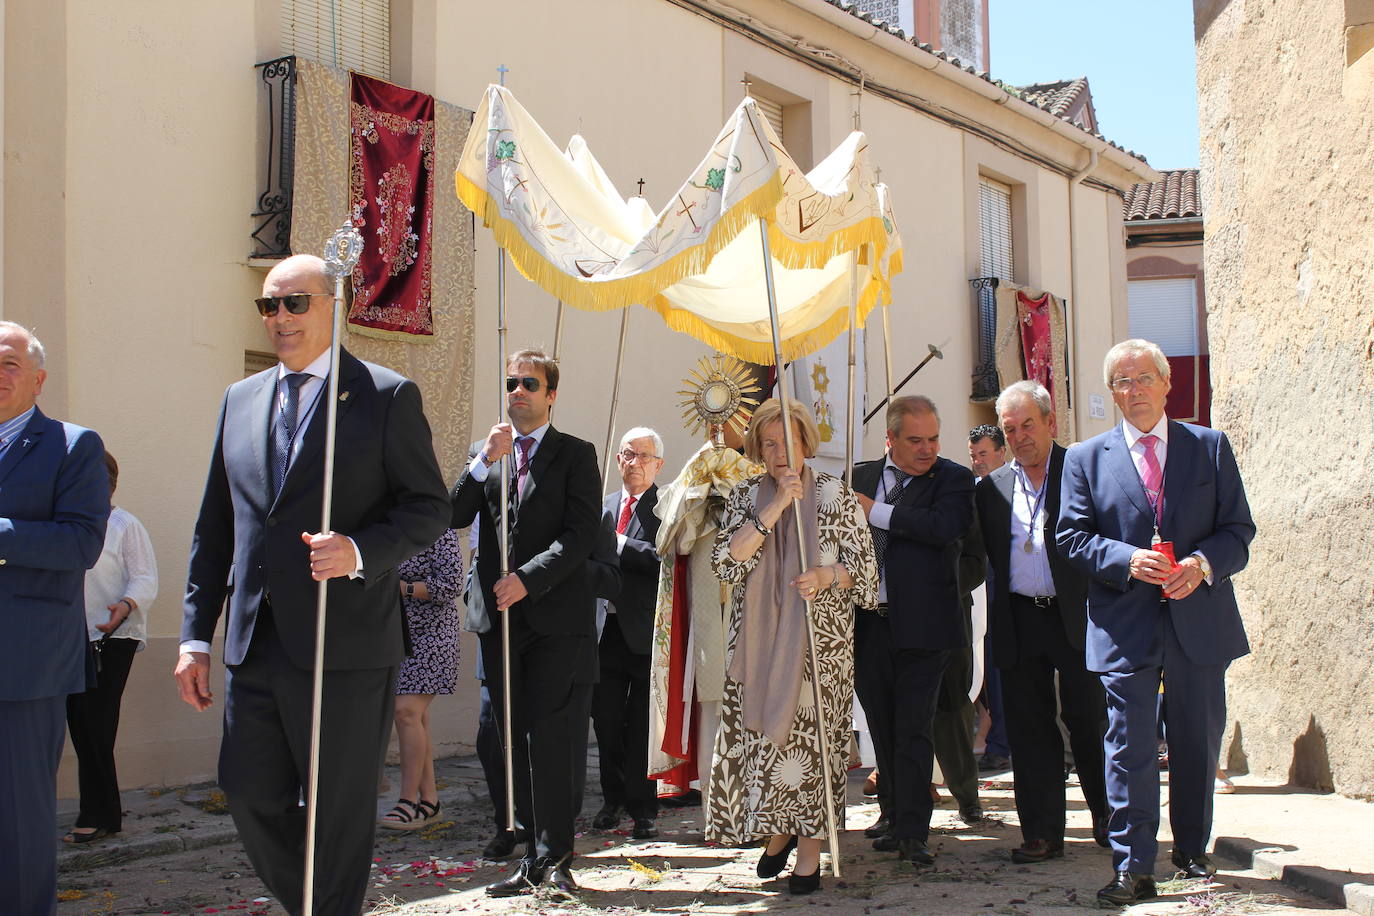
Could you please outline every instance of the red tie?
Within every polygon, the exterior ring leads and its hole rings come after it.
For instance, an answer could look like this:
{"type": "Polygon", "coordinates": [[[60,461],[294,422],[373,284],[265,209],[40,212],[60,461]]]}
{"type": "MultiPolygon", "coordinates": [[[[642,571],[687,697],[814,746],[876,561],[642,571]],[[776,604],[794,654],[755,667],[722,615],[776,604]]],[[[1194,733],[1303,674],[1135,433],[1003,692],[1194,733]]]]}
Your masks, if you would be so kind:
{"type": "Polygon", "coordinates": [[[1157,524],[1162,515],[1162,471],[1155,449],[1160,439],[1153,435],[1146,435],[1141,437],[1139,441],[1144,447],[1142,481],[1150,504],[1155,513],[1157,524]]]}
{"type": "Polygon", "coordinates": [[[633,512],[633,506],[638,497],[634,496],[628,496],[623,504],[617,525],[617,534],[624,535],[626,531],[633,512]]]}

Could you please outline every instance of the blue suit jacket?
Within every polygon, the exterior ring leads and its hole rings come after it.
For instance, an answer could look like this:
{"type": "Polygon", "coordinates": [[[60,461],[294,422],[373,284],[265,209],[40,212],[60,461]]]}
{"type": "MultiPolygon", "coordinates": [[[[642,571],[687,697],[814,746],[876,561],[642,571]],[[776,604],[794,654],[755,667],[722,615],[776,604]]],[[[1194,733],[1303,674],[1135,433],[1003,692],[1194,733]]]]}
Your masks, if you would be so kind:
{"type": "MultiPolygon", "coordinates": [[[[1124,671],[1160,662],[1163,619],[1160,588],[1129,577],[1129,563],[1134,550],[1151,546],[1153,514],[1125,441],[1121,425],[1068,450],[1063,470],[1062,501],[1056,533],[1058,546],[1068,561],[1090,577],[1086,653],[1088,669],[1099,672],[1124,671]]],[[[1179,560],[1200,550],[1212,566],[1213,584],[1204,583],[1186,599],[1168,601],[1168,612],[1189,660],[1198,665],[1224,664],[1249,652],[1230,577],[1244,568],[1255,529],[1236,462],[1226,436],[1217,430],[1171,421],[1169,425],[1161,537],[1172,542],[1179,560]]]]}
{"type": "Polygon", "coordinates": [[[87,687],[87,643],[83,588],[85,572],[100,558],[110,506],[109,482],[103,459],[105,449],[98,435],[90,430],[53,420],[37,411],[0,461],[0,631],[7,635],[0,647],[0,701],[18,701],[83,692],[87,687]]]}

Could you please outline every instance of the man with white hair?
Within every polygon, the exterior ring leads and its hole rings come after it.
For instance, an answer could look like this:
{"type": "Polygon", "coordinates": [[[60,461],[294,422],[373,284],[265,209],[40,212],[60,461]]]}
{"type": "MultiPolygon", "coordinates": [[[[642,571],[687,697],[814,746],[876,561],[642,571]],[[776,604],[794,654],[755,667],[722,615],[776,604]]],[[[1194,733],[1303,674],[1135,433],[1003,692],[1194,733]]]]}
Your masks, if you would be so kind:
{"type": "Polygon", "coordinates": [[[650,656],[660,564],[655,545],[661,521],[656,514],[657,492],[655,480],[664,463],[662,438],[654,430],[637,426],[623,434],[616,458],[623,487],[603,501],[603,522],[615,529],[621,570],[621,590],[609,600],[598,600],[600,682],[595,686],[592,717],[598,744],[603,805],[593,821],[595,829],[612,829],[618,825],[622,810],[633,819],[633,839],[656,838],[657,795],[656,781],[648,777],[649,702],[650,656]]]}
{"type": "Polygon", "coordinates": [[[1225,673],[1229,663],[1249,650],[1230,578],[1246,566],[1255,529],[1234,455],[1223,432],[1168,420],[1165,411],[1171,368],[1157,344],[1134,338],[1111,347],[1104,361],[1104,380],[1124,418],[1123,424],[1067,451],[1056,542],[1068,561],[1089,577],[1086,653],[1087,668],[1100,674],[1107,701],[1106,782],[1115,876],[1097,895],[1102,904],[1123,906],[1155,896],[1159,788],[1156,749],[1157,694],[1166,683],[1165,733],[1170,747],[1170,819],[1174,842],[1171,862],[1187,878],[1207,877],[1216,871],[1206,855],[1211,832],[1214,773],[1225,719],[1225,673]]]}
{"type": "Polygon", "coordinates": [[[101,555],[110,505],[102,439],[93,431],[46,417],[36,403],[46,378],[43,345],[25,326],[0,320],[0,629],[11,636],[0,650],[0,811],[4,812],[0,835],[0,896],[5,912],[25,916],[48,916],[56,911],[56,853],[51,830],[56,818],[56,776],[64,742],[67,694],[80,694],[88,687],[88,657],[83,586],[84,576],[101,555]]]}

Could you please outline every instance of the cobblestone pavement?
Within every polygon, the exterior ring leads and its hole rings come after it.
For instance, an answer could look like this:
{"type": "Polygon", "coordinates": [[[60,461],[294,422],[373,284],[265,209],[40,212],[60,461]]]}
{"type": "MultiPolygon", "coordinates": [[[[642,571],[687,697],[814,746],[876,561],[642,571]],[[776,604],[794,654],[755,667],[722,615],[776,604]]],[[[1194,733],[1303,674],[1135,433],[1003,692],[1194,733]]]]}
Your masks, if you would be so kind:
{"type": "MultiPolygon", "coordinates": [[[[876,818],[876,807],[860,796],[857,775],[851,781],[846,833],[841,837],[843,879],[826,876],[821,891],[807,898],[788,895],[785,876],[765,883],[753,874],[759,850],[712,847],[703,842],[700,808],[667,809],[660,818],[661,837],[654,841],[632,841],[626,828],[605,833],[581,826],[575,875],[583,888],[574,900],[545,889],[531,896],[492,901],[481,889],[507,872],[511,863],[486,863],[477,856],[493,832],[491,809],[475,758],[449,758],[438,763],[443,813],[436,822],[416,832],[380,831],[368,913],[381,914],[642,913],[740,914],[798,910],[868,916],[886,911],[931,914],[1062,914],[1066,908],[1095,907],[1094,892],[1110,878],[1110,853],[1091,842],[1089,817],[1071,787],[1067,857],[1034,867],[1010,863],[1007,851],[1020,841],[1007,773],[982,784],[986,821],[966,827],[948,799],[936,811],[931,845],[937,854],[937,868],[920,872],[887,854],[875,852],[859,831],[876,818]]],[[[279,916],[283,913],[252,873],[216,789],[195,787],[164,792],[126,791],[126,832],[84,848],[62,847],[59,916],[95,914],[225,914],[231,916],[279,916]]],[[[1267,876],[1259,857],[1245,854],[1243,863],[1219,858],[1222,871],[1214,882],[1163,882],[1160,900],[1128,909],[1130,914],[1337,914],[1350,911],[1267,876]]],[[[1217,833],[1226,835],[1228,809],[1249,826],[1266,804],[1276,812],[1272,830],[1249,838],[1252,847],[1291,833],[1305,799],[1322,798],[1296,790],[1279,804],[1273,787],[1250,787],[1238,779],[1238,794],[1217,798],[1217,833]]],[[[594,759],[590,768],[586,821],[599,805],[594,759]]],[[[379,813],[388,809],[394,798],[386,793],[378,801],[379,813]]],[[[1221,850],[1246,849],[1240,837],[1221,850]]]]}

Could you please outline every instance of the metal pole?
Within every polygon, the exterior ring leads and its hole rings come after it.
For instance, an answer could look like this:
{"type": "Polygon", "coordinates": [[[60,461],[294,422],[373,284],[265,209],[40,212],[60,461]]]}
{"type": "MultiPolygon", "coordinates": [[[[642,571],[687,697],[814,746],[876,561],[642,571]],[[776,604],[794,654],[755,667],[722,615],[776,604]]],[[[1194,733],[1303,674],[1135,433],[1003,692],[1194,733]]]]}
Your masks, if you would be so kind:
{"type": "Polygon", "coordinates": [[[852,472],[855,455],[854,419],[856,399],[855,385],[856,371],[856,346],[855,335],[858,288],[858,256],[857,251],[851,255],[850,282],[850,303],[848,315],[847,409],[845,413],[846,431],[846,447],[844,471],[843,477],[846,487],[852,487],[852,472]]]}
{"type": "MultiPolygon", "coordinates": [[[[831,857],[832,874],[837,878],[841,878],[840,857],[836,815],[834,809],[830,743],[821,691],[819,662],[815,632],[811,613],[812,601],[806,600],[807,637],[811,666],[811,679],[814,706],[816,710],[822,769],[826,821],[831,857]]],[[[774,287],[767,222],[760,218],[759,223],[777,378],[777,386],[782,409],[785,452],[790,467],[793,463],[795,453],[790,416],[790,394],[782,359],[778,311],[774,287]]],[[[794,499],[792,503],[800,568],[804,572],[808,567],[803,524],[800,515],[800,500],[794,499]]]]}
{"type": "Polygon", "coordinates": [[[884,333],[886,398],[892,397],[895,392],[893,381],[892,336],[889,313],[889,304],[884,302],[881,309],[884,333]]]}
{"type": "MultiPolygon", "coordinates": [[[[338,393],[339,355],[343,318],[344,280],[358,260],[362,247],[361,235],[350,223],[331,236],[326,253],[326,269],[335,279],[329,367],[325,397],[326,417],[322,504],[320,533],[331,534],[331,523],[338,393]]],[[[323,689],[328,579],[317,582],[317,601],[314,664],[312,676],[312,704],[308,784],[306,788],[306,825],[303,900],[303,916],[312,916],[315,856],[318,821],[318,795],[323,689]]]]}
{"type": "MultiPolygon", "coordinates": [[[[883,398],[862,420],[865,425],[895,396],[896,392],[901,390],[933,357],[943,359],[943,353],[941,348],[934,345],[928,344],[929,353],[896,387],[890,395],[883,398]]],[[[949,344],[948,338],[942,346],[949,344]]]]}
{"type": "MultiPolygon", "coordinates": [[[[500,610],[502,641],[502,672],[503,724],[507,831],[516,831],[513,760],[513,705],[512,700],[510,616],[508,610],[500,610]]],[[[498,388],[499,418],[505,420],[504,382],[506,366],[507,344],[505,274],[506,259],[504,249],[498,249],[497,285],[498,289],[498,349],[500,364],[498,388]]],[[[500,461],[500,510],[499,514],[500,578],[510,574],[509,518],[510,480],[510,456],[508,452],[500,461]]]]}
{"type": "Polygon", "coordinates": [[[613,385],[606,437],[605,453],[606,459],[605,470],[603,474],[603,489],[610,476],[613,467],[614,457],[611,451],[612,447],[618,403],[618,399],[627,331],[629,310],[628,306],[621,310],[621,319],[613,385]]]}
{"type": "Polygon", "coordinates": [[[565,310],[565,303],[560,299],[557,304],[556,320],[552,358],[557,362],[560,356],[565,310]]]}

